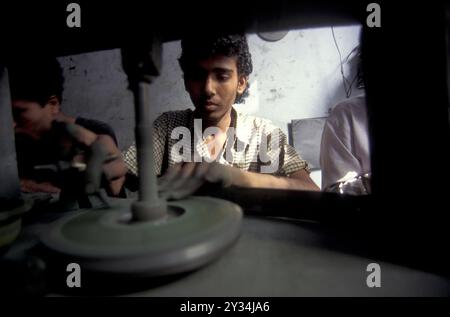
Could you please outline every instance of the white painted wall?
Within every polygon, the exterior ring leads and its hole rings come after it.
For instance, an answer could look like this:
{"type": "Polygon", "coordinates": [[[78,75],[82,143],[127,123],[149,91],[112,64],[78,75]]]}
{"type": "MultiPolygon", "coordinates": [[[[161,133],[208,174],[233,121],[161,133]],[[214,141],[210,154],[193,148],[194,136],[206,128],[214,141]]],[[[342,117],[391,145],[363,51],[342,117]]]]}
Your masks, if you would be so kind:
{"type": "MultiPolygon", "coordinates": [[[[249,35],[249,41],[255,70],[250,82],[253,86],[250,99],[240,109],[245,110],[253,114],[268,118],[285,131],[287,130],[287,124],[293,119],[301,119],[327,116],[329,108],[345,97],[340,70],[340,59],[332,35],[331,28],[319,28],[315,29],[295,30],[289,32],[283,39],[277,42],[265,42],[255,35],[249,35]]],[[[346,57],[353,48],[358,45],[360,26],[334,28],[336,40],[340,48],[342,58],[346,57]]],[[[347,64],[344,70],[346,75],[350,70],[347,64]]]]}
{"type": "MultiPolygon", "coordinates": [[[[270,119],[287,133],[287,123],[294,119],[300,119],[326,116],[329,108],[345,98],[340,69],[340,59],[332,36],[331,27],[314,29],[292,30],[279,42],[266,42],[254,34],[249,35],[248,39],[254,65],[254,71],[250,78],[251,87],[250,96],[244,104],[237,107],[241,110],[262,117],[270,119]]],[[[102,120],[111,124],[118,135],[120,148],[125,148],[133,141],[134,115],[132,95],[127,89],[126,77],[121,66],[120,51],[117,49],[63,57],[59,59],[63,67],[66,80],[63,102],[63,108],[66,113],[102,120]]],[[[170,110],[185,109],[192,106],[190,99],[184,88],[181,71],[177,60],[180,55],[180,42],[164,43],[162,73],[150,88],[150,94],[153,98],[152,106],[158,114],[170,110]]],[[[335,27],[334,29],[343,60],[358,43],[360,26],[335,27]]],[[[354,70],[352,65],[343,65],[347,78],[353,78],[354,70]]]]}
{"type": "Polygon", "coordinates": [[[134,116],[133,95],[127,88],[127,78],[122,68],[120,49],[101,51],[58,58],[64,72],[65,79],[62,106],[62,110],[66,113],[75,116],[79,116],[103,121],[111,125],[116,133],[120,147],[123,149],[130,145],[134,137],[134,116]]]}

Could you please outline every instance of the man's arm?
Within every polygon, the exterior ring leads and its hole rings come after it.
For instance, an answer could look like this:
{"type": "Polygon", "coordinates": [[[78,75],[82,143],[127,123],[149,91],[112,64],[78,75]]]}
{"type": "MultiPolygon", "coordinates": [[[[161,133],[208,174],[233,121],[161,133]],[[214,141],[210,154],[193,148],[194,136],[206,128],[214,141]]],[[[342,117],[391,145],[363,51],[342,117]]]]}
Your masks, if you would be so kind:
{"type": "Polygon", "coordinates": [[[54,193],[54,194],[58,193],[62,190],[49,182],[38,182],[32,179],[21,178],[20,181],[20,187],[22,192],[29,193],[41,192],[46,193],[54,193]]]}
{"type": "Polygon", "coordinates": [[[109,155],[110,156],[115,158],[104,163],[103,168],[103,172],[108,182],[108,186],[111,194],[115,195],[119,195],[121,191],[123,185],[125,181],[125,177],[127,170],[127,168],[125,164],[120,151],[117,147],[115,142],[110,135],[98,135],[96,142],[101,142],[105,147],[109,155]]]}
{"type": "Polygon", "coordinates": [[[319,191],[320,190],[309,176],[307,169],[307,163],[299,157],[295,150],[287,142],[285,134],[278,128],[269,127],[266,129],[270,132],[263,131],[263,137],[267,140],[263,159],[268,162],[279,163],[274,165],[267,166],[266,170],[275,174],[264,173],[264,168],[261,166],[261,173],[251,172],[243,170],[216,162],[210,163],[205,162],[199,163],[190,162],[172,165],[159,180],[161,194],[168,198],[179,199],[194,193],[205,183],[216,183],[220,184],[224,187],[233,186],[252,188],[263,188],[286,189],[319,191]]]}
{"type": "Polygon", "coordinates": [[[224,187],[235,186],[251,188],[254,187],[265,188],[286,189],[309,190],[318,191],[319,189],[314,183],[305,170],[300,170],[286,177],[255,173],[241,170],[237,168],[221,164],[216,162],[210,163],[205,162],[199,163],[190,162],[176,164],[170,167],[164,175],[158,180],[159,184],[159,189],[161,196],[170,199],[181,199],[196,192],[204,183],[216,183],[220,184],[224,187]]]}
{"type": "MultiPolygon", "coordinates": [[[[68,129],[70,134],[78,143],[82,144],[87,148],[91,147],[94,143],[100,143],[108,156],[115,158],[106,161],[103,165],[103,173],[105,176],[108,183],[108,190],[114,195],[118,195],[120,192],[124,182],[127,168],[123,160],[122,155],[111,135],[101,134],[98,135],[91,131],[79,125],[73,124],[68,129]]],[[[74,161],[84,161],[86,157],[82,156],[74,158],[74,161]]]]}
{"type": "Polygon", "coordinates": [[[294,172],[290,175],[286,177],[282,176],[276,176],[268,174],[255,173],[239,170],[238,171],[241,175],[237,177],[233,185],[246,187],[269,188],[285,189],[304,190],[309,190],[316,191],[321,190],[314,182],[310,177],[308,173],[305,169],[294,172]]]}

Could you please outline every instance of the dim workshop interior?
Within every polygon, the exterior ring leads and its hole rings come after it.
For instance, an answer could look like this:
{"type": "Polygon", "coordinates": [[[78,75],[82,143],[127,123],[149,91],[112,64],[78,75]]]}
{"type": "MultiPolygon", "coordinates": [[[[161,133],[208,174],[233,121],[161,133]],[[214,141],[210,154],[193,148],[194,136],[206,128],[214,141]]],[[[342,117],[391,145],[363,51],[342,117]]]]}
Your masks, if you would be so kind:
{"type": "MultiPolygon", "coordinates": [[[[450,296],[450,282],[448,252],[449,88],[447,67],[450,54],[447,41],[450,10],[444,5],[400,8],[383,1],[318,1],[273,1],[266,5],[253,0],[236,8],[230,4],[210,11],[207,1],[200,1],[195,11],[188,3],[167,2],[157,7],[149,3],[104,6],[82,1],[44,6],[5,4],[7,15],[0,23],[3,46],[0,53],[0,294],[24,296],[102,295],[207,297],[388,296],[450,296]],[[226,129],[237,133],[222,143],[215,163],[183,163],[201,174],[201,165],[209,169],[200,176],[174,174],[174,148],[182,143],[161,143],[159,124],[176,127],[176,121],[199,115],[204,126],[221,107],[218,100],[233,88],[226,129]],[[50,57],[59,65],[62,95],[49,93],[42,109],[56,109],[58,119],[47,124],[54,138],[62,142],[61,155],[54,161],[31,163],[58,149],[35,146],[37,138],[23,139],[28,94],[15,86],[33,78],[17,74],[31,70],[15,62],[28,55],[50,57]],[[242,153],[252,152],[254,139],[270,130],[271,140],[257,144],[258,151],[268,150],[269,163],[258,160],[236,162],[242,153]],[[350,133],[346,155],[335,159],[337,138],[346,131],[350,133]],[[201,38],[216,38],[213,55],[203,55],[201,38]],[[273,175],[260,172],[270,165],[276,139],[276,163],[281,166],[273,175]],[[38,181],[26,184],[21,162],[27,163],[38,181]],[[359,166],[333,178],[332,164],[359,166]],[[113,178],[106,166],[120,163],[129,170],[113,178]],[[224,46],[238,43],[247,53],[220,53],[224,46]],[[424,24],[406,22],[415,14],[422,14],[424,24]],[[365,117],[355,118],[355,107],[362,105],[365,117]],[[244,152],[227,145],[233,143],[237,148],[244,137],[244,152]],[[83,135],[94,138],[92,142],[80,141],[83,135]],[[161,149],[162,165],[154,154],[161,149]],[[236,87],[228,83],[237,75],[236,87]],[[288,170],[300,166],[294,173],[288,170]]],[[[188,141],[203,133],[184,127],[180,134],[189,133],[188,141]]],[[[32,88],[46,87],[47,73],[32,88]]]]}

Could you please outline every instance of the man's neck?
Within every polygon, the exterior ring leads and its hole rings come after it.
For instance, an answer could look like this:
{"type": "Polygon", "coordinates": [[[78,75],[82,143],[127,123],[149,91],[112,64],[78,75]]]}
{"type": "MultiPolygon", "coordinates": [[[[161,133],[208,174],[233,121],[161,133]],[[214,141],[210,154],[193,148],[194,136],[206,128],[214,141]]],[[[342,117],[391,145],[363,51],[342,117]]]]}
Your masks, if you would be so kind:
{"type": "Polygon", "coordinates": [[[220,119],[211,121],[209,120],[203,119],[202,125],[204,130],[209,127],[215,127],[219,128],[222,132],[226,132],[229,127],[231,123],[231,108],[230,111],[229,111],[223,115],[220,119]]]}

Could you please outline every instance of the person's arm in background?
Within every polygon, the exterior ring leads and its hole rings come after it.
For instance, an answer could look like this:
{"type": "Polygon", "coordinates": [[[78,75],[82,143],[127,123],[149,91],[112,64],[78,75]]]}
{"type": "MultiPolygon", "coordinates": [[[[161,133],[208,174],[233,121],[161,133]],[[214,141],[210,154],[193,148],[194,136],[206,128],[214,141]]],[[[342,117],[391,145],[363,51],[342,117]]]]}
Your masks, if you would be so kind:
{"type": "MultiPolygon", "coordinates": [[[[77,118],[72,117],[60,112],[58,114],[57,120],[69,124],[73,124],[77,127],[79,127],[79,135],[72,135],[79,143],[89,148],[96,142],[101,143],[104,149],[107,153],[109,157],[116,157],[116,160],[107,160],[103,165],[103,173],[107,181],[108,190],[109,194],[116,196],[120,194],[124,183],[127,170],[120,151],[118,147],[117,139],[113,129],[107,124],[101,121],[79,117],[77,118]]],[[[79,161],[85,161],[82,157],[79,161]]]]}
{"type": "MultiPolygon", "coordinates": [[[[93,147],[94,143],[101,146],[103,154],[107,159],[102,166],[101,174],[105,175],[107,190],[109,194],[116,196],[120,194],[124,182],[127,169],[120,152],[111,136],[102,134],[98,135],[87,129],[75,124],[71,124],[70,140],[67,140],[67,136],[61,138],[61,144],[55,144],[55,148],[61,146],[62,143],[64,147],[79,147],[80,145],[86,150],[83,154],[79,154],[71,159],[72,164],[79,163],[86,164],[90,154],[90,150],[93,147]]],[[[39,181],[25,177],[21,177],[21,190],[24,192],[35,192],[58,193],[62,190],[58,186],[49,181],[39,181]]]]}
{"type": "Polygon", "coordinates": [[[370,171],[370,159],[366,109],[363,98],[357,98],[340,103],[334,107],[326,121],[322,136],[320,155],[320,160],[322,172],[322,188],[326,188],[334,184],[348,173],[352,171],[358,174],[370,171]]]}
{"type": "Polygon", "coordinates": [[[34,192],[50,193],[54,194],[58,193],[62,190],[50,182],[38,182],[35,180],[27,178],[20,178],[20,188],[22,192],[27,193],[36,193],[34,192]]]}
{"type": "MultiPolygon", "coordinates": [[[[118,195],[121,191],[124,182],[127,169],[121,153],[112,137],[110,135],[102,134],[99,135],[77,124],[72,124],[70,128],[71,129],[70,134],[76,142],[87,148],[91,148],[96,143],[101,145],[106,154],[109,159],[103,164],[103,168],[102,172],[107,182],[108,189],[112,195],[118,195]]],[[[74,157],[74,162],[80,162],[85,163],[87,158],[83,155],[74,157]]]]}

